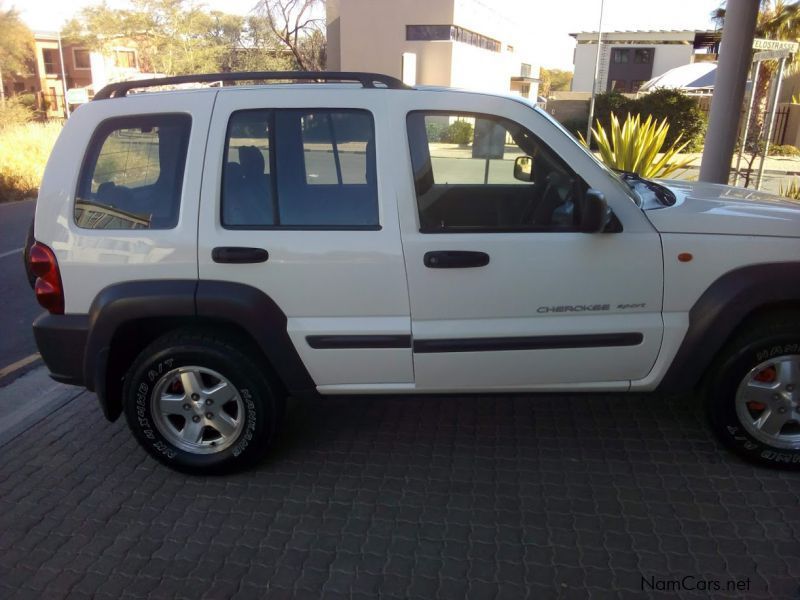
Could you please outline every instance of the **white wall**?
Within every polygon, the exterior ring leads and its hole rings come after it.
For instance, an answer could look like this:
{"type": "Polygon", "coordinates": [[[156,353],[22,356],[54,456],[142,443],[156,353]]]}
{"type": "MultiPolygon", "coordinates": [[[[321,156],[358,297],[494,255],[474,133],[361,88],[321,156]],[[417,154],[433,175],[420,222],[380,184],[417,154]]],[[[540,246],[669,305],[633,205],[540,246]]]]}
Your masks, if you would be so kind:
{"type": "MultiPolygon", "coordinates": [[[[692,63],[693,48],[691,45],[673,44],[631,44],[619,45],[611,41],[603,44],[604,51],[609,51],[615,45],[622,48],[655,48],[653,67],[651,78],[660,75],[673,68],[692,63]]],[[[595,59],[597,51],[597,44],[577,44],[575,52],[575,67],[571,91],[591,92],[595,66],[595,59]]],[[[598,90],[603,91],[607,89],[607,68],[600,75],[599,79],[601,83],[598,90]]]]}
{"type": "Polygon", "coordinates": [[[654,60],[652,77],[658,76],[673,68],[691,63],[694,50],[692,46],[686,45],[663,45],[656,47],[654,60]]]}
{"type": "MultiPolygon", "coordinates": [[[[327,19],[332,31],[339,30],[328,52],[338,54],[329,58],[329,69],[373,71],[401,78],[402,53],[407,52],[417,55],[417,84],[449,86],[505,93],[509,92],[511,77],[519,76],[522,63],[532,64],[532,76],[538,77],[539,67],[518,32],[515,18],[520,14],[516,7],[522,0],[424,0],[328,0],[327,19]],[[496,52],[453,41],[405,41],[406,25],[453,24],[500,41],[502,51],[496,52]],[[513,45],[513,53],[506,48],[513,45]]],[[[535,91],[535,83],[531,88],[531,96],[535,91]]]]}

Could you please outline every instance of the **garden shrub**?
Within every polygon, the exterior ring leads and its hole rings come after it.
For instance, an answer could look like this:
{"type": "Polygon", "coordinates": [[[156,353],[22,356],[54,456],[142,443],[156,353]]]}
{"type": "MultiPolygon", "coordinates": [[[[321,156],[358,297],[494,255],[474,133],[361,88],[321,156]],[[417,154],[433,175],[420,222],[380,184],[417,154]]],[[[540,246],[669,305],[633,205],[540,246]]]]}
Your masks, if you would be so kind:
{"type": "Polygon", "coordinates": [[[41,123],[27,122],[4,126],[0,130],[0,201],[13,201],[36,196],[49,154],[62,128],[59,122],[41,123]]]}
{"type": "Polygon", "coordinates": [[[445,128],[441,134],[440,141],[446,143],[459,144],[463,145],[472,143],[473,137],[474,129],[472,124],[466,121],[455,121],[445,128]]]}
{"type": "Polygon", "coordinates": [[[25,99],[17,97],[6,98],[5,104],[0,103],[0,130],[10,127],[26,123],[30,121],[34,118],[34,112],[25,99]]]}
{"type": "Polygon", "coordinates": [[[769,156],[784,156],[791,157],[800,156],[800,149],[794,146],[790,145],[775,145],[769,147],[769,156]]]}
{"type": "Polygon", "coordinates": [[[659,122],[666,118],[670,126],[665,143],[668,146],[674,143],[680,135],[682,142],[688,141],[685,151],[698,151],[702,146],[707,124],[706,116],[695,99],[678,90],[668,89],[659,89],[635,99],[629,98],[613,91],[596,95],[595,117],[606,130],[610,129],[612,112],[622,119],[629,113],[633,115],[639,114],[643,120],[652,115],[654,121],[659,122]]]}

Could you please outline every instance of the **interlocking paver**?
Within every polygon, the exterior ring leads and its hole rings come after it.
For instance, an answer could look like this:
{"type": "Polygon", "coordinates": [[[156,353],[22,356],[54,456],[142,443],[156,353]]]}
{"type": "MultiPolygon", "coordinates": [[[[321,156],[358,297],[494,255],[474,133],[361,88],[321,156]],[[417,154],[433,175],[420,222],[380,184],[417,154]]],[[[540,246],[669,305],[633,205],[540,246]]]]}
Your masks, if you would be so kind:
{"type": "Polygon", "coordinates": [[[667,583],[686,576],[722,582],[750,580],[747,591],[719,590],[718,597],[799,598],[800,592],[800,500],[797,474],[758,468],[740,462],[713,442],[693,399],[646,396],[566,396],[466,398],[330,398],[296,405],[270,458],[249,472],[216,478],[183,476],[156,464],[137,447],[122,423],[106,424],[89,394],[82,395],[4,447],[0,476],[0,597],[223,598],[549,598],[706,597],[705,591],[643,589],[644,577],[667,583]]]}

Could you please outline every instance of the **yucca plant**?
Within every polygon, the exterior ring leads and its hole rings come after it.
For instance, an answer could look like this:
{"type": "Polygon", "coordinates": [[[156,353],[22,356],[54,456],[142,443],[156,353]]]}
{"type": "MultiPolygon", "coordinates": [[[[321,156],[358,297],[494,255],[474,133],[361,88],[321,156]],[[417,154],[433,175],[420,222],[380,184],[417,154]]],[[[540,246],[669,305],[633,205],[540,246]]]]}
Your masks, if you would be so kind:
{"type": "MultiPolygon", "coordinates": [[[[643,122],[640,115],[633,116],[629,113],[622,127],[615,114],[611,113],[611,131],[609,136],[599,120],[592,131],[603,162],[612,168],[636,173],[644,178],[664,178],[678,170],[684,169],[691,164],[692,158],[673,162],[674,157],[688,146],[688,141],[681,143],[681,135],[666,149],[663,149],[669,128],[666,118],[659,123],[649,116],[643,122]]],[[[585,139],[579,134],[581,142],[586,145],[585,139]]]]}
{"type": "Polygon", "coordinates": [[[784,197],[791,200],[796,201],[800,201],[800,184],[796,178],[793,178],[791,182],[784,188],[783,184],[780,185],[779,190],[779,194],[784,197]]]}

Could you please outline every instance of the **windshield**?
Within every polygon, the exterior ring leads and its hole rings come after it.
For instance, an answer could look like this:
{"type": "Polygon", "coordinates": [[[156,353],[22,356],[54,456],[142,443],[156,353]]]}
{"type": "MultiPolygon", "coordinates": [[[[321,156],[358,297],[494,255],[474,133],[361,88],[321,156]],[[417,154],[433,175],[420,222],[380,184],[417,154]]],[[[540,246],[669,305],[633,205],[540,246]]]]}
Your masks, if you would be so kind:
{"type": "Polygon", "coordinates": [[[560,130],[578,147],[610,176],[621,190],[638,206],[642,207],[642,200],[635,188],[601,161],[581,143],[577,140],[573,134],[547,112],[535,106],[533,108],[541,115],[560,130]]]}

